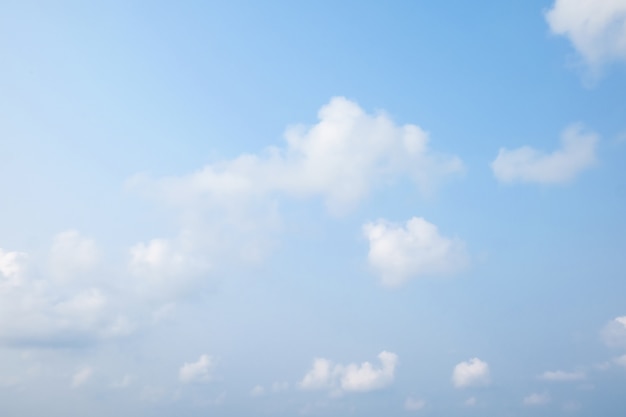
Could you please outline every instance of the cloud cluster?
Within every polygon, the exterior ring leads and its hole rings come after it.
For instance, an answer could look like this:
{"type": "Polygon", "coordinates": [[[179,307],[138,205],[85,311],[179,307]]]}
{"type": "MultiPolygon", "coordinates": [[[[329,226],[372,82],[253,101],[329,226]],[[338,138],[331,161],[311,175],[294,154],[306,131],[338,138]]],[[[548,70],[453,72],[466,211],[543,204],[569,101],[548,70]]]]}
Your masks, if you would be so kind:
{"type": "Polygon", "coordinates": [[[495,160],[491,163],[491,167],[497,180],[505,184],[518,183],[561,184],[566,183],[572,180],[583,171],[595,164],[596,160],[595,152],[598,136],[594,133],[586,131],[581,124],[576,124],[567,128],[563,133],[561,139],[562,148],[548,153],[526,146],[511,150],[501,148],[495,160]]]}
{"type": "Polygon", "coordinates": [[[314,360],[311,370],[307,373],[299,384],[300,388],[307,390],[328,390],[335,394],[339,394],[342,392],[365,392],[384,388],[393,382],[395,371],[398,361],[398,357],[395,353],[384,351],[377,356],[380,362],[380,367],[376,367],[369,362],[364,362],[360,364],[353,363],[348,365],[336,364],[327,359],[319,358],[314,360]]]}
{"type": "Polygon", "coordinates": [[[210,356],[206,354],[202,354],[196,362],[184,363],[179,372],[179,380],[184,383],[200,383],[209,382],[212,377],[211,373],[215,365],[215,360],[210,356]]]}
{"type": "Polygon", "coordinates": [[[453,371],[452,380],[453,383],[456,388],[461,388],[483,386],[490,384],[490,374],[489,365],[485,362],[477,358],[473,358],[468,361],[462,362],[456,365],[453,371]]]}
{"type": "Polygon", "coordinates": [[[567,37],[593,71],[599,71],[601,66],[611,61],[626,61],[626,0],[556,0],[553,6],[546,14],[546,18],[551,30],[555,34],[567,37]]]}
{"type": "Polygon", "coordinates": [[[134,328],[125,314],[121,314],[110,294],[95,277],[94,268],[98,261],[97,250],[93,240],[82,237],[77,231],[69,231],[58,234],[55,238],[46,263],[49,267],[41,271],[26,253],[0,251],[0,343],[7,345],[34,346],[79,345],[95,341],[128,335],[134,328]]]}
{"type": "Polygon", "coordinates": [[[422,218],[414,217],[407,221],[404,226],[381,220],[363,225],[363,231],[369,242],[368,261],[372,268],[379,274],[383,285],[395,288],[410,279],[425,276],[434,276],[450,274],[461,270],[468,264],[469,258],[463,242],[457,238],[448,238],[440,234],[436,226],[422,218]]]}

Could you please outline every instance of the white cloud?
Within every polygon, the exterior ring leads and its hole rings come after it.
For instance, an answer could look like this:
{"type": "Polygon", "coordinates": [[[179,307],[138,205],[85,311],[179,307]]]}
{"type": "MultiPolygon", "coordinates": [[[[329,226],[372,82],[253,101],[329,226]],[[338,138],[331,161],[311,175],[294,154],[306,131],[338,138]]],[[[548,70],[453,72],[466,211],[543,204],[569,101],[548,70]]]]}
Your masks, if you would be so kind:
{"type": "MultiPolygon", "coordinates": [[[[132,331],[133,325],[126,317],[118,312],[117,301],[113,301],[105,289],[98,286],[93,278],[93,271],[85,271],[93,266],[92,262],[95,258],[91,256],[94,245],[92,241],[82,239],[77,232],[69,232],[58,235],[50,251],[49,260],[56,259],[53,263],[56,267],[49,270],[38,265],[24,253],[0,251],[0,343],[7,345],[34,346],[70,345],[75,346],[97,340],[127,335],[132,331]],[[76,252],[81,260],[62,262],[64,250],[76,246],[81,247],[76,252]],[[65,271],[63,277],[68,277],[67,273],[74,274],[83,269],[82,275],[74,275],[72,279],[56,279],[58,271],[65,271]]],[[[44,266],[51,266],[49,261],[44,266]]]]}
{"type": "Polygon", "coordinates": [[[349,392],[365,392],[384,388],[393,382],[395,370],[398,362],[398,357],[395,353],[384,351],[377,355],[382,365],[377,368],[369,362],[364,362],[360,364],[352,364],[344,365],[332,363],[330,360],[319,358],[314,360],[312,368],[298,385],[303,389],[308,390],[333,390],[334,393],[349,392]]]}
{"type": "Polygon", "coordinates": [[[457,238],[448,238],[440,234],[436,226],[422,218],[414,217],[407,221],[405,227],[383,220],[365,224],[362,229],[369,242],[368,262],[380,275],[382,284],[391,287],[399,286],[411,278],[449,274],[459,271],[468,264],[469,258],[463,242],[457,238]]]}
{"type": "Polygon", "coordinates": [[[534,393],[527,396],[523,399],[523,404],[527,406],[538,406],[548,404],[551,400],[549,395],[545,393],[541,394],[537,393],[534,393]]]}
{"type": "Polygon", "coordinates": [[[414,399],[410,397],[408,397],[405,402],[404,405],[405,410],[410,411],[417,411],[421,410],[425,407],[426,403],[426,401],[422,399],[414,399]]]}
{"type": "Polygon", "coordinates": [[[99,252],[94,240],[81,236],[79,232],[75,230],[68,230],[55,236],[49,255],[50,271],[53,277],[61,281],[65,281],[81,277],[95,267],[99,259],[99,252]]]}
{"type": "Polygon", "coordinates": [[[132,181],[135,185],[156,191],[162,198],[176,205],[201,204],[207,206],[221,204],[239,203],[250,198],[280,194],[298,197],[320,196],[324,199],[329,209],[334,212],[343,212],[353,207],[370,193],[371,189],[384,185],[401,176],[408,176],[423,190],[427,191],[444,178],[459,174],[464,169],[459,157],[443,155],[428,149],[429,135],[417,125],[398,126],[384,113],[368,114],[356,103],[341,97],[335,97],[318,111],[318,124],[309,127],[298,126],[287,129],[285,133],[286,147],[270,147],[260,154],[244,154],[234,159],[208,165],[196,172],[187,176],[166,178],[155,182],[145,178],[137,178],[132,181]]]}
{"type": "Polygon", "coordinates": [[[595,151],[599,136],[594,133],[585,131],[580,123],[569,127],[563,132],[561,139],[562,148],[548,153],[526,146],[512,150],[501,148],[496,159],[490,164],[497,181],[508,184],[517,183],[562,184],[571,181],[584,170],[595,164],[596,160],[595,151]]]}
{"type": "Polygon", "coordinates": [[[626,316],[620,316],[622,317],[617,317],[612,320],[606,325],[602,331],[602,336],[604,341],[607,346],[614,348],[621,348],[626,347],[626,316]]]}
{"type": "Polygon", "coordinates": [[[485,362],[477,358],[473,358],[468,361],[462,362],[456,365],[453,371],[452,380],[455,387],[460,388],[489,385],[490,381],[490,374],[489,365],[485,362]]]}
{"type": "Polygon", "coordinates": [[[256,154],[243,154],[237,157],[208,164],[196,171],[185,175],[154,179],[144,174],[137,175],[126,182],[129,188],[176,210],[180,215],[181,231],[176,239],[157,239],[147,243],[139,243],[132,248],[130,268],[137,275],[161,275],[161,282],[171,282],[164,277],[175,275],[188,275],[198,271],[198,265],[217,267],[222,264],[262,260],[276,246],[277,234],[283,226],[279,206],[283,200],[321,199],[332,214],[339,215],[349,212],[374,191],[404,178],[411,179],[423,193],[429,193],[445,180],[462,174],[464,169],[460,158],[433,151],[429,145],[429,134],[415,124],[398,125],[382,112],[372,114],[365,112],[357,103],[337,96],[319,110],[317,123],[310,126],[297,126],[286,129],[284,146],[267,148],[256,154]]]}
{"type": "Polygon", "coordinates": [[[553,6],[546,14],[546,18],[551,30],[555,34],[567,37],[593,71],[597,72],[601,66],[611,61],[626,61],[626,0],[556,0],[553,6]]]}
{"type": "Polygon", "coordinates": [[[215,362],[213,358],[206,354],[200,356],[199,361],[184,364],[179,371],[179,380],[184,383],[192,383],[207,382],[211,380],[211,372],[215,366],[215,362]]]}
{"type": "Polygon", "coordinates": [[[567,372],[558,370],[556,371],[547,371],[538,376],[539,378],[546,381],[561,382],[572,382],[584,380],[587,376],[582,372],[567,372]]]}
{"type": "Polygon", "coordinates": [[[85,384],[92,376],[94,370],[90,367],[84,367],[78,371],[72,376],[71,385],[72,388],[77,388],[85,384]]]}
{"type": "Polygon", "coordinates": [[[25,253],[17,252],[8,252],[0,248],[0,294],[1,294],[21,285],[26,267],[27,256],[25,253]]]}

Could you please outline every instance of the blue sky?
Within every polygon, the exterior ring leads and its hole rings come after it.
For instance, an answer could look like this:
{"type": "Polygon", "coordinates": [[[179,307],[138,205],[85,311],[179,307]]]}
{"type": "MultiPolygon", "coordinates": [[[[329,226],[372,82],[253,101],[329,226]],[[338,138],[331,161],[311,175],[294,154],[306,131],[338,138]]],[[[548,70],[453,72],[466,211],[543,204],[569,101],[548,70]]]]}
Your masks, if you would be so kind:
{"type": "Polygon", "coordinates": [[[626,407],[626,219],[626,2],[622,0],[536,0],[501,2],[231,2],[5,2],[0,7],[0,414],[10,416],[203,416],[207,415],[432,416],[622,416],[626,407]]]}

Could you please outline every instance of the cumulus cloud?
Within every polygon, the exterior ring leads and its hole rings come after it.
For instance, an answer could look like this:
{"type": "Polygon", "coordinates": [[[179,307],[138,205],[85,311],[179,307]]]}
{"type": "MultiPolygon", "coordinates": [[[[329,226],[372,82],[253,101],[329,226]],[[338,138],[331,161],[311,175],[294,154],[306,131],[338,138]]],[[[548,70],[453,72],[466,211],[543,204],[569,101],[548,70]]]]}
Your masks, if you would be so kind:
{"type": "Polygon", "coordinates": [[[449,238],[441,235],[437,227],[423,218],[413,217],[403,226],[383,220],[365,224],[362,229],[369,242],[368,261],[372,268],[379,274],[383,285],[391,287],[399,286],[411,278],[451,274],[464,268],[468,264],[469,259],[464,242],[457,238],[449,238]]]}
{"type": "Polygon", "coordinates": [[[518,183],[561,184],[571,181],[583,171],[596,163],[595,149],[599,138],[595,133],[586,131],[580,123],[569,127],[563,132],[561,139],[561,148],[549,153],[526,146],[511,150],[501,148],[496,158],[490,165],[497,180],[506,184],[518,183]]]}
{"type": "Polygon", "coordinates": [[[546,18],[551,30],[555,34],[567,37],[592,70],[598,71],[601,66],[611,61],[626,61],[626,0],[556,0],[553,6],[546,14],[546,18]]]}
{"type": "Polygon", "coordinates": [[[410,411],[418,411],[423,409],[426,405],[426,401],[422,399],[416,399],[409,397],[405,400],[404,406],[405,410],[410,411]]]}
{"type": "Polygon", "coordinates": [[[572,382],[584,380],[587,376],[582,372],[567,372],[558,370],[556,371],[547,371],[539,375],[539,379],[547,381],[558,382],[572,382]]]}
{"type": "Polygon", "coordinates": [[[55,239],[48,257],[55,266],[51,271],[30,265],[33,261],[27,254],[0,250],[0,343],[10,345],[33,346],[76,345],[129,334],[134,329],[129,319],[119,312],[107,291],[97,286],[92,277],[93,258],[95,244],[91,240],[82,238],[76,231],[60,233],[55,239]],[[71,254],[73,247],[76,251],[78,260],[70,261],[65,258],[67,249],[71,254]],[[62,271],[61,280],[56,274],[62,271]],[[73,279],[64,279],[71,275],[73,279]]]}
{"type": "Polygon", "coordinates": [[[72,376],[71,383],[71,388],[77,388],[83,385],[91,379],[93,373],[93,369],[90,367],[84,367],[78,371],[72,376]]]}
{"type": "Polygon", "coordinates": [[[395,371],[398,361],[398,357],[395,353],[384,351],[377,356],[380,362],[380,367],[376,367],[369,362],[365,362],[358,364],[353,363],[348,365],[336,364],[327,359],[319,358],[314,360],[312,368],[305,376],[299,384],[300,388],[307,390],[331,390],[335,393],[348,392],[364,392],[381,389],[387,386],[393,382],[395,371]]]}
{"type": "Polygon", "coordinates": [[[397,125],[384,113],[368,114],[358,104],[343,97],[335,97],[318,111],[319,122],[312,126],[295,126],[286,130],[284,147],[271,147],[259,154],[245,154],[233,159],[207,165],[193,174],[152,181],[146,178],[134,180],[135,185],[150,188],[167,200],[176,204],[202,204],[209,205],[237,203],[255,197],[281,194],[296,197],[322,197],[332,212],[343,212],[351,208],[370,193],[373,188],[386,184],[401,176],[409,176],[421,190],[428,190],[443,179],[462,172],[463,166],[459,158],[434,152],[429,147],[429,135],[417,125],[397,125]]]}
{"type": "Polygon", "coordinates": [[[622,348],[626,347],[626,316],[622,316],[615,318],[605,325],[602,331],[602,337],[606,345],[613,348],[622,348]]]}
{"type": "Polygon", "coordinates": [[[204,353],[196,362],[186,363],[179,369],[179,380],[184,383],[199,383],[211,381],[211,373],[215,365],[215,360],[210,356],[204,353]]]}
{"type": "Polygon", "coordinates": [[[523,399],[523,404],[527,406],[538,406],[548,404],[551,400],[549,395],[545,393],[542,394],[538,393],[534,393],[527,396],[523,399]]]}
{"type": "Polygon", "coordinates": [[[204,266],[263,260],[276,245],[277,236],[283,225],[279,205],[286,200],[322,199],[332,215],[343,215],[353,209],[376,190],[408,177],[424,193],[429,193],[445,180],[461,175],[464,169],[460,158],[431,150],[429,133],[414,124],[399,125],[383,112],[367,113],[356,103],[342,97],[335,97],[319,110],[317,124],[293,126],[284,131],[284,145],[269,147],[261,152],[210,163],[192,173],[155,179],[142,173],[128,180],[127,186],[136,192],[175,209],[180,216],[181,232],[175,239],[157,239],[135,245],[131,250],[130,269],[136,273],[161,277],[161,282],[172,282],[166,276],[192,275],[204,266]]]}
{"type": "Polygon", "coordinates": [[[489,365],[485,362],[477,358],[473,358],[468,361],[462,362],[456,365],[453,371],[452,380],[455,387],[460,388],[479,386],[484,386],[490,384],[490,374],[489,365]]]}
{"type": "Polygon", "coordinates": [[[474,397],[469,397],[464,403],[465,406],[472,407],[476,405],[477,403],[477,399],[474,397]]]}

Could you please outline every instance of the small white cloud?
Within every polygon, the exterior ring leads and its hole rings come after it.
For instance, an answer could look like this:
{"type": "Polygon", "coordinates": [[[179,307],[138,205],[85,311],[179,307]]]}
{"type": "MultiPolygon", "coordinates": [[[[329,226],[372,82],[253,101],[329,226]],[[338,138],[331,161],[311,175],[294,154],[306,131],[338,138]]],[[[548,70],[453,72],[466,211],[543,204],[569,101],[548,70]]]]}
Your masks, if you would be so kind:
{"type": "Polygon", "coordinates": [[[376,367],[369,362],[364,362],[360,364],[350,364],[346,365],[334,364],[329,360],[320,358],[314,360],[312,368],[305,376],[299,384],[300,388],[307,390],[333,390],[333,393],[338,395],[342,392],[365,392],[384,388],[393,382],[395,371],[398,361],[398,357],[395,353],[384,351],[377,356],[381,363],[381,367],[376,367]]]}
{"type": "Polygon", "coordinates": [[[485,362],[477,358],[473,358],[468,361],[462,362],[456,365],[453,371],[452,380],[455,387],[460,388],[479,386],[484,386],[490,384],[490,374],[489,365],[485,362]]]}
{"type": "Polygon", "coordinates": [[[603,65],[611,61],[626,61],[626,0],[556,0],[553,6],[546,14],[546,18],[551,30],[555,34],[567,37],[592,70],[597,73],[603,65]]]}
{"type": "Polygon", "coordinates": [[[477,403],[477,399],[474,397],[470,397],[464,402],[465,406],[472,407],[476,405],[477,403]]]}
{"type": "Polygon", "coordinates": [[[558,370],[556,371],[547,371],[539,375],[539,379],[547,381],[560,382],[572,382],[584,380],[587,376],[582,372],[567,372],[558,370]]]}
{"type": "Polygon", "coordinates": [[[77,230],[69,230],[58,234],[55,238],[51,248],[49,257],[51,274],[56,279],[62,282],[66,282],[73,279],[82,278],[82,274],[88,272],[97,265],[99,258],[99,252],[94,240],[83,237],[77,230]]]}
{"type": "Polygon", "coordinates": [[[71,388],[77,388],[84,385],[92,376],[94,370],[90,367],[84,367],[78,371],[72,376],[71,383],[71,388]]]}
{"type": "Polygon", "coordinates": [[[614,348],[622,348],[626,347],[626,316],[620,316],[622,317],[617,317],[612,320],[606,325],[602,331],[602,336],[604,341],[607,346],[614,348]]]}
{"type": "Polygon", "coordinates": [[[265,394],[265,390],[263,386],[259,385],[254,386],[250,392],[250,395],[253,397],[259,397],[265,394]]]}
{"type": "Polygon", "coordinates": [[[501,148],[496,159],[490,164],[497,181],[508,184],[515,183],[561,184],[570,182],[583,171],[596,163],[595,149],[599,138],[595,133],[585,131],[580,123],[569,127],[563,132],[561,139],[562,148],[548,153],[526,146],[512,150],[501,148]]]}
{"type": "Polygon", "coordinates": [[[426,405],[426,401],[422,399],[416,399],[409,397],[405,400],[404,406],[405,410],[410,411],[417,411],[422,410],[425,406],[426,405]]]}
{"type": "Polygon", "coordinates": [[[527,406],[539,406],[548,404],[551,400],[549,395],[545,393],[540,394],[538,393],[534,393],[527,396],[523,399],[523,404],[527,406]]]}
{"type": "Polygon", "coordinates": [[[464,268],[470,261],[464,244],[460,239],[443,237],[436,226],[422,218],[414,217],[407,221],[405,227],[383,220],[365,224],[362,229],[369,242],[368,262],[380,275],[382,284],[391,287],[399,286],[411,278],[451,274],[464,268]]]}
{"type": "Polygon", "coordinates": [[[196,383],[207,382],[211,380],[211,372],[215,366],[215,362],[213,358],[206,354],[200,356],[199,361],[184,364],[179,371],[179,380],[184,383],[196,383]]]}

